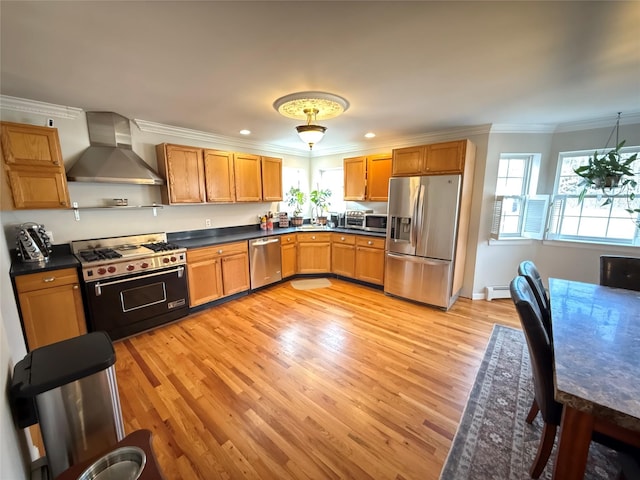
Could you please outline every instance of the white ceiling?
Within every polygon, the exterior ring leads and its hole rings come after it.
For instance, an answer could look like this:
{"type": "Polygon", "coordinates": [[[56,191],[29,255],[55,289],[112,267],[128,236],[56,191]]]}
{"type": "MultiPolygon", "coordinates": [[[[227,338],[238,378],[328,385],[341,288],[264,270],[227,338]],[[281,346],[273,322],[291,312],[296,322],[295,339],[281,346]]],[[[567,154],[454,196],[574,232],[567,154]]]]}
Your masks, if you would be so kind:
{"type": "Polygon", "coordinates": [[[314,90],[330,92],[346,97],[352,106],[343,116],[322,122],[328,128],[326,136],[313,150],[318,154],[336,149],[364,149],[371,145],[362,135],[372,130],[381,144],[449,128],[493,124],[523,125],[556,124],[615,116],[616,112],[640,112],[640,1],[483,2],[278,1],[193,2],[5,1],[1,1],[1,94],[80,108],[87,111],[108,110],[133,118],[201,131],[224,137],[240,138],[239,129],[251,129],[250,141],[286,149],[306,150],[293,128],[302,122],[280,116],[271,105],[278,97],[297,91],[314,90]]]}

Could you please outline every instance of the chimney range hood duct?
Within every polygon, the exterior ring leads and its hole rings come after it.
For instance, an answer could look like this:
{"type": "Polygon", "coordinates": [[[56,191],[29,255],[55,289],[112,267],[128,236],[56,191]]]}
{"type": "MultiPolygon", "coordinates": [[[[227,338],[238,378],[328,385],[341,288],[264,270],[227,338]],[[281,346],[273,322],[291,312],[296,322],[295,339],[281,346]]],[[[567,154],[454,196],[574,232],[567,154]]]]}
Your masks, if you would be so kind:
{"type": "Polygon", "coordinates": [[[132,150],[130,124],[129,119],[112,112],[86,112],[90,142],[90,146],[80,157],[67,173],[68,181],[157,185],[162,185],[166,182],[143,160],[132,150]]]}

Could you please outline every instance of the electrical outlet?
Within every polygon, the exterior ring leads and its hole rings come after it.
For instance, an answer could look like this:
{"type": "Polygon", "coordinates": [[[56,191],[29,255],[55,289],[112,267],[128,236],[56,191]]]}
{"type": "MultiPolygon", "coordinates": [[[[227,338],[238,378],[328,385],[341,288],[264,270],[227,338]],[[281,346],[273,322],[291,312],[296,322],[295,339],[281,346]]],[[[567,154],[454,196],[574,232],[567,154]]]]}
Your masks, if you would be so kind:
{"type": "Polygon", "coordinates": [[[51,244],[55,243],[54,242],[53,232],[51,231],[45,231],[45,233],[48,237],[50,241],[51,244]]]}
{"type": "Polygon", "coordinates": [[[212,226],[211,219],[205,219],[205,227],[210,227],[212,226]]]}

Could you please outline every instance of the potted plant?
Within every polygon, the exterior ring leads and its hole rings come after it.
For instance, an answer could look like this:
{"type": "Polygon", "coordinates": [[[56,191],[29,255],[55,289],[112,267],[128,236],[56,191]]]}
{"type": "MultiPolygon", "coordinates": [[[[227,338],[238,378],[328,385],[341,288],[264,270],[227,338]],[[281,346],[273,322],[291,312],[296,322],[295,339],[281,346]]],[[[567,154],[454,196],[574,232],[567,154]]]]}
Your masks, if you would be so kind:
{"type": "Polygon", "coordinates": [[[288,206],[293,207],[292,224],[294,226],[299,226],[303,224],[303,218],[301,215],[302,208],[306,202],[306,194],[296,187],[291,187],[287,193],[286,200],[288,206]]]}
{"type": "Polygon", "coordinates": [[[310,198],[311,202],[315,205],[316,215],[316,220],[319,225],[326,225],[327,221],[327,217],[322,214],[327,210],[328,206],[328,200],[331,195],[331,191],[328,189],[320,190],[322,189],[315,189],[310,194],[310,198]]]}
{"type": "Polygon", "coordinates": [[[629,202],[635,199],[635,195],[634,190],[637,184],[632,167],[632,165],[637,159],[637,153],[623,160],[620,150],[626,142],[623,140],[613,149],[608,152],[599,153],[595,151],[593,157],[589,158],[588,164],[574,169],[575,173],[583,179],[580,184],[583,188],[579,195],[579,202],[582,202],[589,189],[600,189],[607,198],[603,205],[611,204],[611,197],[626,195],[629,202]]]}

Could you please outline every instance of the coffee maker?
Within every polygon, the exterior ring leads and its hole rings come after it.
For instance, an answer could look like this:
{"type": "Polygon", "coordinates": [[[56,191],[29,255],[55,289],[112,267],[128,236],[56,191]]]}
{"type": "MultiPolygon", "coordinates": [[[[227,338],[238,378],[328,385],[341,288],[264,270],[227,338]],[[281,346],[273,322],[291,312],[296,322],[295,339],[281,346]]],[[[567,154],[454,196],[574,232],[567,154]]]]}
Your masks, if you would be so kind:
{"type": "Polygon", "coordinates": [[[10,392],[12,410],[18,427],[25,428],[38,423],[42,434],[50,477],[54,478],[73,465],[88,459],[108,449],[125,437],[115,373],[115,352],[109,336],[104,332],[93,332],[32,350],[15,365],[10,392]]]}

